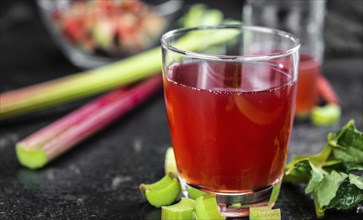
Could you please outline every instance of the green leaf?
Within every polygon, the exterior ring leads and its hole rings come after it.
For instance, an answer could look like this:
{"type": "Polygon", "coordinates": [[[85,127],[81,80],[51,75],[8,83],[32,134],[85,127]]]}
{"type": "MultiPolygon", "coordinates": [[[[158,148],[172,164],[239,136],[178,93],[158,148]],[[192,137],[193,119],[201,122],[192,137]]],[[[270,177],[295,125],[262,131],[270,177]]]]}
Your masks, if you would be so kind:
{"type": "Polygon", "coordinates": [[[340,160],[344,162],[359,163],[363,163],[363,133],[357,130],[355,126],[354,121],[350,120],[337,134],[329,136],[329,144],[334,147],[333,152],[334,158],[340,160]]]}
{"type": "Polygon", "coordinates": [[[344,126],[342,130],[337,133],[337,145],[340,146],[351,146],[360,150],[363,151],[363,133],[357,130],[355,126],[355,124],[353,120],[351,120],[344,126]]]}
{"type": "Polygon", "coordinates": [[[349,174],[349,180],[350,184],[352,184],[356,186],[358,188],[362,190],[363,190],[363,178],[359,176],[353,174],[349,174]]]}
{"type": "Polygon", "coordinates": [[[324,208],[330,204],[331,200],[335,197],[340,186],[343,182],[344,180],[348,178],[348,175],[344,173],[339,173],[333,170],[330,174],[326,175],[325,174],[323,179],[315,189],[315,198],[313,199],[317,199],[318,205],[323,208],[324,208]]]}
{"type": "Polygon", "coordinates": [[[285,168],[285,175],[283,179],[285,182],[298,183],[306,183],[305,193],[313,195],[315,210],[318,217],[323,217],[326,209],[348,209],[356,206],[363,201],[363,181],[362,177],[349,173],[351,171],[363,171],[363,136],[362,132],[358,131],[355,126],[352,119],[339,132],[328,134],[328,142],[320,153],[312,155],[299,156],[295,156],[291,162],[285,168]]]}
{"type": "Polygon", "coordinates": [[[310,162],[311,172],[311,177],[309,182],[305,190],[306,195],[307,194],[313,192],[313,191],[319,184],[323,179],[324,177],[322,170],[321,170],[317,168],[312,164],[310,162]]]}
{"type": "MultiPolygon", "coordinates": [[[[338,191],[337,192],[335,197],[330,201],[329,205],[324,208],[327,209],[331,209],[333,208],[338,210],[349,209],[354,207],[363,202],[363,190],[359,188],[354,184],[351,183],[351,179],[349,175],[349,180],[345,179],[343,183],[340,186],[338,191]]],[[[353,177],[354,181],[360,181],[359,185],[360,184],[363,184],[362,180],[358,180],[353,177]]],[[[361,177],[355,176],[359,178],[361,177]]]]}
{"type": "Polygon", "coordinates": [[[289,169],[285,170],[285,174],[284,179],[285,182],[298,183],[304,183],[308,184],[305,190],[305,193],[310,193],[313,191],[323,178],[324,171],[318,168],[314,165],[311,163],[309,159],[303,159],[301,160],[293,161],[293,164],[289,163],[289,169]]]}
{"type": "Polygon", "coordinates": [[[363,171],[363,165],[361,162],[360,164],[354,163],[344,163],[344,166],[347,172],[354,171],[363,171]]]}
{"type": "Polygon", "coordinates": [[[361,163],[363,163],[363,151],[360,150],[352,147],[348,147],[345,149],[341,149],[337,148],[333,150],[333,154],[335,158],[340,160],[344,162],[361,163]]]}
{"type": "Polygon", "coordinates": [[[298,183],[308,183],[311,176],[310,170],[311,171],[310,163],[308,159],[302,158],[304,159],[300,159],[294,160],[287,165],[285,169],[285,174],[283,179],[285,182],[298,183]]]}

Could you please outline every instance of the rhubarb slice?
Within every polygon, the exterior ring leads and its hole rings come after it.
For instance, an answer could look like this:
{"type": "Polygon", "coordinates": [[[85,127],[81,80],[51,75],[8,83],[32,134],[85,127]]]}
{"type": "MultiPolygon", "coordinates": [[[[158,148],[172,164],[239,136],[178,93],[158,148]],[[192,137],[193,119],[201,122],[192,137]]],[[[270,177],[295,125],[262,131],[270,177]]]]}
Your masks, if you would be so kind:
{"type": "Polygon", "coordinates": [[[171,173],[176,176],[178,176],[177,166],[176,163],[174,152],[172,147],[169,147],[166,152],[165,157],[165,161],[164,166],[165,174],[170,173],[171,173]]]}
{"type": "Polygon", "coordinates": [[[281,220],[281,214],[280,209],[271,209],[271,207],[267,206],[262,206],[260,207],[250,207],[249,214],[249,219],[252,220],[281,220]]]}
{"type": "Polygon", "coordinates": [[[195,200],[199,197],[202,196],[207,195],[208,193],[195,188],[188,185],[186,187],[188,193],[188,197],[195,200]]]}
{"type": "Polygon", "coordinates": [[[278,198],[282,182],[281,180],[279,183],[278,183],[274,186],[273,187],[271,195],[269,201],[269,206],[274,206],[274,205],[278,198]]]}
{"type": "Polygon", "coordinates": [[[113,42],[114,37],[113,35],[115,23],[114,25],[110,20],[104,19],[99,19],[93,26],[92,35],[95,41],[95,42],[100,48],[107,49],[111,47],[113,42]]]}
{"type": "Polygon", "coordinates": [[[341,114],[341,110],[339,106],[335,104],[328,104],[328,105],[320,107],[315,107],[312,111],[311,115],[311,119],[314,125],[319,126],[330,126],[335,124],[339,121],[341,114]]]}
{"type": "Polygon", "coordinates": [[[169,206],[163,206],[162,208],[162,212],[161,219],[164,220],[188,220],[193,218],[193,214],[195,202],[194,200],[186,198],[181,198],[181,200],[179,203],[169,206]]]}
{"type": "Polygon", "coordinates": [[[219,211],[215,195],[210,194],[208,195],[202,196],[197,198],[196,200],[195,207],[195,216],[196,220],[224,220],[224,218],[223,217],[219,211]]]}
{"type": "Polygon", "coordinates": [[[179,196],[181,192],[181,190],[180,185],[178,180],[173,174],[169,173],[160,180],[159,181],[152,184],[141,184],[139,188],[141,192],[146,198],[149,203],[153,206],[157,207],[166,206],[172,204],[179,196]]]}

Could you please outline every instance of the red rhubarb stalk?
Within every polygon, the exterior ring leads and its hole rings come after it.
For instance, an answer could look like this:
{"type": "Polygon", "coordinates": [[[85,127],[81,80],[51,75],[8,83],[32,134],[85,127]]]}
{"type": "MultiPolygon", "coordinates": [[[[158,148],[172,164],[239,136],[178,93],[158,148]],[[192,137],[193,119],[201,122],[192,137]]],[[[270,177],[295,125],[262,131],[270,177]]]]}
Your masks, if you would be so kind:
{"type": "Polygon", "coordinates": [[[318,92],[323,99],[328,103],[331,104],[335,104],[339,105],[339,99],[330,83],[329,82],[324,76],[320,75],[318,78],[317,84],[317,88],[318,92]]]}
{"type": "Polygon", "coordinates": [[[16,147],[19,161],[25,166],[32,168],[39,168],[43,166],[47,163],[53,160],[73,147],[78,143],[100,130],[139,104],[161,88],[162,82],[160,75],[151,78],[129,89],[118,89],[105,95],[89,104],[48,126],[18,143],[16,147]]]}
{"type": "Polygon", "coordinates": [[[66,130],[75,125],[79,123],[83,120],[88,117],[95,112],[100,110],[104,106],[108,104],[114,97],[118,97],[125,92],[125,88],[119,88],[96,100],[92,102],[87,104],[80,108],[67,115],[61,119],[55,122],[33,134],[21,141],[22,147],[28,150],[36,149],[50,141],[58,136],[66,130]]]}

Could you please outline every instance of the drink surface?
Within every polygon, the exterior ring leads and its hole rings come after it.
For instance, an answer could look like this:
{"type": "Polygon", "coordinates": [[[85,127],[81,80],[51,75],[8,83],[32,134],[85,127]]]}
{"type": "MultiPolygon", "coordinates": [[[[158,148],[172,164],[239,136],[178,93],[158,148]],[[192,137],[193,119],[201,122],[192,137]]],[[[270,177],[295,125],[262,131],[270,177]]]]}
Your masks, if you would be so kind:
{"type": "Polygon", "coordinates": [[[164,84],[165,100],[171,137],[176,157],[179,174],[187,183],[208,191],[228,193],[245,193],[255,191],[271,185],[279,181],[282,176],[286,158],[288,141],[291,130],[294,113],[296,86],[290,75],[267,64],[245,64],[230,62],[207,61],[209,62],[195,62],[172,65],[164,75],[164,84]]]}
{"type": "Polygon", "coordinates": [[[309,113],[312,109],[317,103],[318,98],[317,85],[316,86],[318,76],[320,71],[320,65],[318,61],[311,55],[307,53],[301,53],[300,56],[299,78],[298,83],[298,88],[296,100],[296,115],[307,113],[309,113]]]}

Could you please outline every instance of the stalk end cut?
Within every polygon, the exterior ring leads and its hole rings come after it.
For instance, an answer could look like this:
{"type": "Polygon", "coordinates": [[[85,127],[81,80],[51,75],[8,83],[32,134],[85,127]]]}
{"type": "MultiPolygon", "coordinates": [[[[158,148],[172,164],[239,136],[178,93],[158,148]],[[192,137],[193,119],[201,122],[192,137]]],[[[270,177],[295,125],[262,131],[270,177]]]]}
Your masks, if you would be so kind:
{"type": "Polygon", "coordinates": [[[22,147],[21,145],[17,144],[16,147],[16,152],[18,160],[22,165],[31,169],[35,169],[43,167],[47,162],[46,154],[45,153],[44,149],[30,150],[28,150],[22,147]]]}

